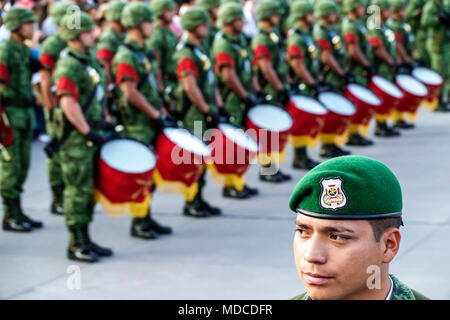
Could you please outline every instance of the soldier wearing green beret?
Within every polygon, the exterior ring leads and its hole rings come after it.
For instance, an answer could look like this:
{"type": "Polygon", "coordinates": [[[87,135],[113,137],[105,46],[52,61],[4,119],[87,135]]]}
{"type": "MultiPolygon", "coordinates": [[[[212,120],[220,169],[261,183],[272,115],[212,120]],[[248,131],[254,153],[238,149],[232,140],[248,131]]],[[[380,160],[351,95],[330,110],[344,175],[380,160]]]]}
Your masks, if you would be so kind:
{"type": "Polygon", "coordinates": [[[441,0],[428,0],[424,6],[421,18],[421,26],[426,32],[426,50],[430,58],[430,66],[436,71],[440,72],[445,79],[445,81],[436,111],[445,112],[450,112],[450,26],[450,5],[445,3],[441,0]]]}
{"type": "MultiPolygon", "coordinates": [[[[51,138],[53,136],[52,132],[50,114],[55,106],[55,102],[52,91],[52,75],[57,61],[62,50],[66,48],[67,44],[60,34],[61,29],[60,24],[62,17],[66,14],[70,13],[71,7],[76,10],[78,7],[72,2],[64,1],[54,3],[51,7],[50,14],[53,23],[57,24],[57,33],[50,36],[41,44],[40,48],[39,57],[42,67],[40,72],[41,78],[40,85],[42,101],[45,107],[46,131],[51,138]]],[[[50,211],[54,214],[59,215],[63,215],[62,205],[62,201],[64,185],[62,177],[61,166],[57,153],[47,159],[47,163],[49,182],[52,192],[52,199],[50,211]]]]}
{"type": "MultiPolygon", "coordinates": [[[[230,122],[239,127],[245,127],[245,118],[247,111],[256,104],[253,94],[252,83],[254,88],[256,79],[251,75],[251,54],[245,37],[242,32],[244,24],[243,17],[243,10],[241,4],[228,2],[220,6],[218,14],[219,22],[222,28],[216,35],[212,49],[212,55],[215,61],[215,65],[214,69],[217,77],[218,86],[221,96],[224,101],[224,107],[230,116],[230,122]]],[[[223,196],[231,198],[245,199],[258,194],[258,190],[244,185],[242,190],[240,186],[233,186],[223,187],[223,196]]]]}
{"type": "Polygon", "coordinates": [[[102,31],[96,45],[96,56],[103,68],[105,72],[107,82],[108,94],[113,94],[109,92],[111,87],[110,85],[114,82],[111,74],[112,60],[114,56],[124,39],[125,30],[120,21],[122,13],[125,3],[119,0],[115,0],[108,3],[105,12],[105,19],[108,23],[106,29],[102,31]]]}
{"type": "MultiPolygon", "coordinates": [[[[388,0],[372,0],[371,4],[378,7],[380,9],[379,18],[369,22],[368,24],[369,34],[369,40],[371,47],[374,63],[377,67],[379,75],[391,81],[394,81],[396,61],[396,44],[395,33],[388,27],[386,23],[391,16],[392,12],[390,8],[390,4],[388,0]]],[[[399,136],[401,133],[387,124],[388,117],[375,115],[376,121],[376,126],[375,135],[381,137],[390,137],[399,136]]]]}
{"type": "Polygon", "coordinates": [[[158,68],[161,78],[161,82],[159,90],[161,98],[166,102],[172,99],[174,93],[173,92],[176,87],[176,69],[174,57],[178,40],[174,32],[171,30],[170,25],[176,13],[176,3],[172,0],[155,0],[150,3],[150,5],[156,17],[155,27],[151,36],[147,41],[151,48],[154,50],[158,57],[158,68]]]}
{"type": "Polygon", "coordinates": [[[426,0],[408,0],[406,6],[406,18],[408,23],[411,27],[413,31],[415,39],[415,44],[413,49],[417,57],[418,61],[422,65],[429,66],[429,58],[425,48],[426,38],[426,30],[422,27],[420,22],[423,10],[426,0]]]}
{"type": "Polygon", "coordinates": [[[88,226],[91,221],[95,204],[94,199],[94,167],[95,155],[100,145],[106,141],[103,131],[103,118],[102,103],[105,96],[105,78],[103,70],[98,63],[92,50],[95,43],[95,38],[93,32],[95,25],[89,16],[85,13],[78,10],[63,17],[60,24],[61,30],[60,35],[68,43],[68,47],[62,51],[56,65],[53,75],[53,82],[56,87],[56,96],[58,103],[53,112],[52,123],[54,134],[59,142],[59,148],[57,152],[60,160],[64,185],[63,208],[70,237],[67,254],[69,259],[85,262],[96,262],[100,256],[112,256],[112,250],[101,247],[91,241],[89,237],[88,226]]]}
{"type": "MultiPolygon", "coordinates": [[[[145,41],[152,35],[154,16],[150,7],[146,3],[134,2],[126,5],[123,10],[120,23],[127,29],[127,35],[114,57],[112,69],[118,94],[118,105],[120,122],[124,127],[125,136],[138,140],[147,145],[154,141],[158,132],[162,129],[164,120],[161,112],[162,106],[162,101],[159,95],[156,80],[156,62],[155,55],[145,41]]],[[[148,213],[144,218],[133,218],[130,230],[131,236],[144,239],[156,239],[158,234],[171,234],[171,228],[160,225],[151,216],[150,207],[148,213]]]]}
{"type": "Polygon", "coordinates": [[[4,216],[2,230],[25,232],[42,227],[42,223],[34,220],[25,215],[21,207],[21,196],[29,167],[34,124],[33,99],[31,83],[31,75],[40,68],[40,64],[32,58],[31,51],[23,42],[32,38],[34,31],[34,23],[37,19],[30,10],[19,7],[13,7],[6,12],[3,21],[6,28],[11,31],[11,38],[0,43],[0,92],[1,104],[4,108],[12,130],[14,139],[13,143],[6,148],[10,156],[10,160],[1,156],[0,187],[0,193],[3,200],[4,216]]]}
{"type": "Polygon", "coordinates": [[[297,300],[348,300],[352,299],[365,300],[420,300],[428,299],[416,291],[409,288],[389,272],[389,264],[398,253],[401,239],[399,228],[402,224],[402,194],[399,182],[391,170],[379,161],[361,156],[345,156],[326,161],[307,173],[296,186],[289,200],[289,208],[296,213],[296,230],[294,238],[294,253],[297,270],[306,288],[307,292],[292,299],[297,300]]]}
{"type": "MultiPolygon", "coordinates": [[[[281,15],[280,5],[275,1],[263,0],[257,3],[256,14],[258,21],[258,32],[253,38],[251,42],[251,46],[254,62],[254,70],[258,82],[261,86],[262,92],[266,95],[265,99],[270,103],[276,105],[285,106],[289,100],[289,84],[287,84],[288,72],[284,56],[285,51],[277,27],[280,23],[281,15]]],[[[276,174],[268,175],[260,174],[260,180],[267,182],[282,182],[290,180],[291,176],[278,170],[276,174]]]]}
{"type": "MultiPolygon", "coordinates": [[[[204,40],[208,36],[209,28],[209,20],[207,12],[201,7],[197,6],[193,6],[188,8],[181,18],[182,29],[187,33],[187,37],[177,45],[175,56],[176,68],[176,74],[178,81],[178,85],[176,91],[176,111],[178,118],[182,120],[185,128],[196,134],[200,134],[202,139],[204,130],[216,128],[219,121],[219,111],[226,116],[226,111],[223,107],[223,102],[217,89],[214,74],[212,61],[209,53],[209,49],[203,46],[204,40]]],[[[198,191],[192,201],[186,201],[183,212],[185,216],[200,217],[208,217],[221,214],[221,209],[212,206],[204,200],[202,193],[205,186],[205,171],[204,171],[198,182],[198,191]]]]}
{"type": "Polygon", "coordinates": [[[196,0],[196,4],[204,9],[208,12],[209,20],[209,31],[208,35],[205,40],[206,44],[207,44],[208,48],[211,48],[214,40],[214,38],[217,33],[220,29],[217,25],[218,11],[220,4],[220,0],[196,0]]]}

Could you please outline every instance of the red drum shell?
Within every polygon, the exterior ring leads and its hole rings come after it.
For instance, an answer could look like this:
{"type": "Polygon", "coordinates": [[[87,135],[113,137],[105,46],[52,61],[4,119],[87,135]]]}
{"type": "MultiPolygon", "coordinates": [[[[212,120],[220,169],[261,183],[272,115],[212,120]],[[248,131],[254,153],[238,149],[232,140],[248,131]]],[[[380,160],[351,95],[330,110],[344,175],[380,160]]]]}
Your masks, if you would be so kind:
{"type": "Polygon", "coordinates": [[[293,125],[291,129],[291,135],[296,136],[309,136],[315,138],[321,131],[324,125],[327,112],[326,108],[321,105],[317,100],[306,96],[301,96],[293,96],[287,104],[286,109],[293,119],[293,125]],[[308,111],[302,104],[297,101],[296,97],[306,101],[303,103],[308,103],[309,98],[312,103],[319,105],[323,108],[323,113],[319,112],[315,113],[308,111]]]}
{"type": "Polygon", "coordinates": [[[321,133],[326,134],[333,134],[340,135],[344,134],[351,122],[351,120],[354,115],[356,110],[352,103],[341,95],[333,92],[325,92],[318,95],[318,100],[329,110],[325,118],[325,123],[321,133]],[[348,106],[351,106],[352,110],[346,110],[349,112],[340,112],[336,109],[343,107],[334,104],[328,103],[330,101],[323,101],[326,100],[330,100],[330,98],[341,100],[341,102],[348,103],[348,106]]]}
{"type": "Polygon", "coordinates": [[[396,87],[394,83],[382,77],[376,75],[371,78],[369,85],[369,89],[377,95],[382,100],[382,104],[377,108],[376,112],[377,114],[390,115],[391,111],[395,109],[398,104],[403,96],[402,91],[397,87],[396,87]],[[391,85],[395,86],[398,91],[400,91],[400,95],[394,96],[377,84],[375,79],[379,79],[384,82],[386,81],[391,85]]]}
{"type": "Polygon", "coordinates": [[[439,97],[444,81],[443,77],[437,72],[431,69],[423,67],[417,67],[419,68],[414,68],[412,72],[412,76],[423,83],[427,87],[428,91],[427,99],[432,100],[439,97]],[[431,76],[436,78],[440,77],[440,81],[430,81],[430,79],[426,79],[431,76]]]}
{"type": "Polygon", "coordinates": [[[351,121],[352,124],[361,125],[368,125],[370,121],[378,107],[382,104],[382,100],[372,92],[368,89],[364,87],[357,84],[351,84],[346,86],[344,90],[344,96],[354,104],[356,108],[356,112],[351,121]],[[366,94],[371,94],[378,99],[378,103],[369,103],[367,100],[365,101],[362,99],[355,93],[354,88],[356,88],[359,90],[366,90],[369,92],[366,94]]]}
{"type": "MultiPolygon", "coordinates": [[[[111,140],[103,146],[100,152],[98,171],[96,179],[96,186],[103,195],[112,203],[136,202],[140,202],[144,201],[146,196],[150,193],[155,165],[156,158],[152,151],[145,145],[137,141],[129,139],[111,140]],[[124,143],[132,144],[138,144],[142,146],[142,150],[148,151],[150,162],[152,158],[153,163],[149,163],[149,169],[141,172],[128,172],[115,168],[108,160],[103,157],[102,150],[105,151],[105,148],[111,148],[116,147],[112,144],[116,144],[118,149],[122,152],[124,143]]],[[[135,155],[125,154],[128,159],[135,155]]],[[[142,154],[138,155],[136,153],[136,156],[142,157],[142,154]]]]}
{"type": "Polygon", "coordinates": [[[416,112],[424,98],[426,98],[428,94],[428,90],[426,88],[422,83],[411,76],[402,74],[396,76],[395,80],[396,84],[400,89],[403,92],[404,96],[399,102],[395,110],[402,112],[407,112],[412,113],[416,112]],[[416,86],[414,88],[406,88],[404,84],[416,86]],[[407,81],[402,85],[403,80],[407,81]]]}
{"type": "Polygon", "coordinates": [[[265,154],[269,154],[272,152],[282,152],[287,144],[289,135],[293,124],[292,117],[284,110],[276,106],[270,105],[257,105],[251,109],[248,113],[246,121],[246,127],[253,130],[247,132],[258,142],[260,150],[259,152],[265,154]],[[264,113],[264,111],[269,111],[280,116],[272,117],[272,121],[282,121],[281,118],[291,123],[287,123],[284,127],[288,128],[280,131],[273,128],[263,127],[257,125],[259,119],[252,119],[253,114],[264,113]]]}

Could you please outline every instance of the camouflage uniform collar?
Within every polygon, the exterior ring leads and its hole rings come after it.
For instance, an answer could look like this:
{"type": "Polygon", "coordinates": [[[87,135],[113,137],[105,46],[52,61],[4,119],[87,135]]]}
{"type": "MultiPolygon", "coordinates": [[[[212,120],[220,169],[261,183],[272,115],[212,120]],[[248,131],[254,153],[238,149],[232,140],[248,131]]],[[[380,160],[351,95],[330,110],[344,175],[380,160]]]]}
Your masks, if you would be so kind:
{"type": "Polygon", "coordinates": [[[221,32],[225,38],[233,42],[239,42],[239,35],[235,36],[235,37],[228,33],[223,30],[221,30],[221,32]]]}
{"type": "Polygon", "coordinates": [[[127,36],[124,41],[124,45],[136,51],[146,52],[147,50],[146,45],[145,41],[144,44],[142,47],[140,46],[133,40],[129,37],[127,36]]]}
{"type": "Polygon", "coordinates": [[[26,46],[24,42],[23,42],[21,46],[12,35],[11,35],[9,39],[5,41],[8,41],[10,45],[14,46],[18,49],[21,49],[25,47],[26,46]]]}
{"type": "Polygon", "coordinates": [[[83,53],[79,51],[78,51],[73,48],[69,46],[68,49],[69,53],[74,57],[79,60],[80,60],[85,63],[90,64],[91,64],[93,55],[92,54],[92,50],[90,49],[89,48],[87,53],[83,53]]]}
{"type": "Polygon", "coordinates": [[[292,29],[293,29],[298,32],[301,33],[309,33],[311,32],[311,28],[309,29],[305,29],[301,26],[299,22],[296,22],[292,29]]]}

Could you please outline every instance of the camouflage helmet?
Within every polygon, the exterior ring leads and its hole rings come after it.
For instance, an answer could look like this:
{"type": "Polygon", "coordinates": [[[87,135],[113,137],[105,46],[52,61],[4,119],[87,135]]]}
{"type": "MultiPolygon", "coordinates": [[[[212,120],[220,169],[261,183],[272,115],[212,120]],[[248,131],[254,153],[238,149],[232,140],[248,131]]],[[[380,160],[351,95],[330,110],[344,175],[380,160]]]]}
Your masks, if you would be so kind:
{"type": "Polygon", "coordinates": [[[243,10],[242,6],[239,4],[235,2],[229,2],[227,3],[221,4],[220,8],[219,9],[218,16],[219,20],[222,25],[228,24],[238,19],[242,19],[244,17],[243,10]]]}
{"type": "Polygon", "coordinates": [[[207,11],[209,11],[216,7],[220,6],[220,0],[197,0],[196,3],[196,5],[201,7],[207,11]]]}
{"type": "Polygon", "coordinates": [[[120,21],[123,10],[126,4],[123,2],[119,0],[114,0],[116,1],[109,2],[107,5],[105,15],[105,19],[108,21],[120,21]]]}
{"type": "Polygon", "coordinates": [[[336,3],[332,0],[320,0],[316,2],[314,10],[314,14],[316,18],[321,18],[333,13],[339,14],[339,9],[336,3]]]}
{"type": "Polygon", "coordinates": [[[385,9],[389,9],[390,8],[390,4],[388,0],[372,0],[371,3],[371,5],[378,6],[381,10],[385,9]]]}
{"type": "Polygon", "coordinates": [[[256,10],[256,17],[259,21],[270,18],[273,14],[281,14],[281,9],[277,1],[268,0],[264,0],[259,2],[258,2],[256,10]]]}
{"type": "Polygon", "coordinates": [[[366,1],[364,0],[343,0],[342,5],[342,10],[344,13],[348,13],[354,10],[358,7],[362,6],[366,6],[366,1]]]}
{"type": "Polygon", "coordinates": [[[33,22],[37,21],[37,20],[32,11],[28,9],[21,7],[13,7],[7,11],[3,19],[3,22],[7,30],[13,31],[17,30],[22,24],[29,22],[33,22]]]}
{"type": "Polygon", "coordinates": [[[174,0],[153,0],[150,2],[150,6],[154,13],[156,17],[160,17],[165,11],[172,9],[176,7],[176,4],[174,0]]]}
{"type": "Polygon", "coordinates": [[[139,27],[143,22],[148,21],[154,21],[154,16],[152,11],[149,5],[141,2],[132,2],[127,4],[126,4],[123,10],[121,18],[121,23],[124,27],[128,28],[139,27]]]}
{"type": "Polygon", "coordinates": [[[289,19],[292,23],[299,19],[303,18],[304,17],[309,13],[313,13],[314,12],[314,8],[312,4],[307,0],[296,0],[298,1],[294,1],[290,9],[290,12],[289,19]]]}
{"type": "Polygon", "coordinates": [[[406,6],[406,4],[404,0],[390,0],[390,5],[392,10],[395,11],[402,9],[404,9],[406,6]]]}
{"type": "Polygon", "coordinates": [[[76,38],[83,32],[95,29],[95,24],[87,13],[80,11],[79,14],[79,20],[75,18],[71,15],[66,15],[61,19],[60,24],[61,30],[60,35],[63,39],[67,41],[72,40],[76,38]]]}
{"type": "Polygon", "coordinates": [[[74,8],[78,8],[73,2],[67,1],[61,1],[59,2],[54,2],[51,7],[50,11],[50,15],[53,23],[57,25],[59,25],[61,21],[61,20],[66,13],[70,13],[68,11],[71,6],[74,6],[74,8]]]}
{"type": "Polygon", "coordinates": [[[181,17],[181,25],[183,30],[191,31],[192,30],[199,25],[209,23],[209,18],[207,13],[206,10],[199,6],[191,6],[193,7],[189,7],[181,17]]]}

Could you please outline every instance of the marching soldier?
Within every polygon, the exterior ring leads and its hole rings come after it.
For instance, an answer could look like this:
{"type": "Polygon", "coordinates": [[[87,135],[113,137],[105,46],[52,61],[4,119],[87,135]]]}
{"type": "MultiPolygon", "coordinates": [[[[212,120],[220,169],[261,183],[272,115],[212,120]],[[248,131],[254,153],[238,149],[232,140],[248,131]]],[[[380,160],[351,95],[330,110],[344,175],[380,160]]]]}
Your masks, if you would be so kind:
{"type": "Polygon", "coordinates": [[[441,112],[450,112],[450,31],[450,5],[445,6],[442,0],[428,0],[423,9],[421,20],[421,27],[425,29],[426,33],[426,50],[430,58],[430,62],[431,68],[441,73],[444,77],[445,81],[436,111],[441,112]]]}
{"type": "MultiPolygon", "coordinates": [[[[368,37],[368,33],[363,19],[366,11],[365,0],[343,0],[342,4],[342,8],[346,15],[343,19],[342,24],[342,32],[346,49],[347,65],[347,69],[352,71],[355,76],[356,82],[364,86],[367,86],[370,76],[376,73],[376,69],[371,63],[371,52],[368,37]]],[[[350,136],[347,145],[364,146],[369,146],[373,144],[373,141],[365,138],[361,135],[357,132],[350,132],[350,136]]]]}
{"type": "MultiPolygon", "coordinates": [[[[392,0],[390,1],[392,12],[392,17],[387,22],[390,29],[393,30],[396,38],[396,52],[398,65],[397,72],[411,73],[413,66],[413,50],[415,42],[411,27],[408,23],[405,22],[405,4],[404,0],[392,0]]],[[[394,128],[403,129],[409,129],[414,128],[414,124],[409,123],[403,118],[403,114],[395,110],[393,116],[394,124],[394,128]]]]}
{"type": "Polygon", "coordinates": [[[11,37],[7,40],[1,41],[0,46],[0,103],[4,108],[12,130],[14,142],[6,148],[11,158],[1,157],[0,186],[0,191],[3,202],[4,217],[2,226],[3,230],[10,231],[28,232],[35,228],[39,228],[43,226],[42,222],[36,221],[25,215],[21,207],[21,195],[23,191],[23,186],[26,179],[30,163],[31,146],[35,121],[32,107],[33,101],[31,82],[31,75],[40,69],[40,64],[32,58],[30,49],[24,44],[25,40],[32,38],[34,31],[34,23],[37,19],[30,10],[19,7],[13,7],[6,12],[3,22],[6,28],[11,31],[11,37]]]}
{"type": "MultiPolygon", "coordinates": [[[[124,134],[148,145],[154,141],[158,132],[162,129],[164,120],[161,112],[162,102],[158,93],[155,74],[156,70],[156,62],[154,53],[144,41],[152,35],[154,16],[148,4],[138,2],[128,4],[124,7],[121,18],[121,23],[127,30],[127,36],[113,59],[113,72],[119,97],[118,105],[120,122],[124,127],[124,134]]],[[[144,239],[155,239],[158,234],[168,234],[172,232],[170,228],[161,225],[151,218],[151,212],[149,208],[148,214],[143,218],[133,218],[130,231],[131,236],[144,239]]]]}
{"type": "MultiPolygon", "coordinates": [[[[185,128],[195,133],[194,128],[199,123],[201,124],[202,134],[204,129],[216,128],[219,120],[219,110],[223,115],[225,110],[222,106],[222,102],[216,87],[211,59],[208,50],[203,47],[203,42],[208,35],[208,31],[209,20],[207,12],[202,8],[198,6],[194,6],[188,8],[181,18],[182,29],[187,33],[187,37],[178,44],[175,56],[178,85],[176,92],[177,97],[175,109],[178,116],[183,122],[185,128]]],[[[207,217],[221,214],[221,209],[212,206],[204,200],[202,194],[205,184],[205,169],[202,175],[198,182],[198,192],[192,201],[187,201],[184,207],[183,213],[187,216],[198,217],[207,217]]]]}
{"type": "MultiPolygon", "coordinates": [[[[388,0],[373,0],[371,4],[380,7],[380,20],[368,25],[373,58],[374,62],[378,69],[377,73],[381,76],[391,81],[394,80],[396,61],[396,48],[395,33],[385,24],[391,15],[390,4],[388,0]]],[[[395,129],[388,126],[387,119],[383,117],[376,117],[376,125],[375,136],[388,137],[399,136],[400,132],[395,129]]]]}
{"type": "Polygon", "coordinates": [[[63,16],[60,24],[61,30],[60,35],[67,42],[68,46],[61,54],[54,71],[53,78],[56,88],[57,106],[53,112],[52,122],[55,136],[59,142],[58,152],[61,165],[64,184],[63,208],[70,237],[67,254],[69,259],[85,262],[96,262],[100,256],[111,256],[113,253],[111,249],[101,247],[90,240],[88,226],[91,221],[95,204],[94,199],[94,163],[95,155],[100,145],[107,141],[102,131],[103,117],[101,103],[104,98],[105,86],[105,78],[103,70],[96,60],[92,48],[96,42],[93,33],[95,26],[90,17],[85,12],[77,12],[63,16]]]}
{"type": "Polygon", "coordinates": [[[415,42],[414,47],[414,51],[420,65],[430,66],[430,64],[428,55],[426,51],[425,45],[426,41],[426,30],[422,27],[420,22],[423,10],[426,0],[408,0],[406,6],[406,18],[408,23],[411,27],[414,34],[415,42]]]}
{"type": "MultiPolygon", "coordinates": [[[[332,86],[336,90],[341,90],[346,82],[355,82],[352,72],[344,70],[345,62],[345,53],[344,46],[342,42],[342,38],[336,26],[337,22],[338,7],[334,1],[330,0],[321,0],[315,4],[314,14],[318,22],[315,24],[313,33],[316,42],[320,50],[320,74],[323,78],[325,82],[332,86]]],[[[344,150],[337,146],[335,142],[327,141],[322,144],[320,155],[323,157],[336,157],[350,154],[349,151],[344,150]]]]}
{"type": "Polygon", "coordinates": [[[214,40],[215,35],[219,32],[220,29],[217,25],[218,11],[220,4],[220,0],[197,0],[195,4],[206,10],[208,13],[210,23],[209,26],[209,31],[208,35],[205,40],[206,43],[208,48],[211,48],[214,40]]]}
{"type": "MultiPolygon", "coordinates": [[[[286,61],[289,66],[289,70],[292,81],[292,87],[299,91],[300,94],[313,95],[317,93],[317,81],[319,74],[318,50],[312,36],[312,26],[314,22],[314,6],[307,0],[296,0],[290,9],[290,14],[288,19],[291,23],[292,28],[288,32],[288,36],[286,42],[286,61]]],[[[313,169],[318,163],[309,158],[307,154],[307,147],[304,145],[294,145],[294,154],[293,167],[296,169],[313,169]]]]}
{"type": "MultiPolygon", "coordinates": [[[[245,116],[248,110],[256,104],[252,92],[252,84],[254,85],[256,79],[253,78],[251,72],[251,58],[246,39],[242,32],[244,23],[242,5],[235,3],[221,4],[218,14],[219,21],[222,26],[222,30],[217,33],[212,48],[212,54],[215,61],[215,70],[217,77],[219,90],[224,101],[224,107],[230,116],[231,123],[239,127],[245,126],[245,116]]],[[[258,194],[258,190],[244,185],[243,190],[239,190],[234,187],[224,187],[223,194],[226,197],[244,199],[258,194]]]]}
{"type": "Polygon", "coordinates": [[[296,213],[296,230],[294,238],[294,253],[297,270],[308,292],[293,298],[293,300],[423,300],[429,299],[408,287],[393,275],[389,273],[389,265],[399,251],[401,236],[399,229],[402,224],[402,194],[399,182],[391,170],[382,163],[370,158],[359,156],[347,156],[326,161],[307,173],[300,181],[292,192],[289,202],[290,209],[296,213]]]}
{"type": "MultiPolygon", "coordinates": [[[[261,85],[262,91],[266,96],[266,100],[270,103],[277,105],[285,106],[289,100],[289,95],[287,81],[287,68],[284,57],[284,50],[277,28],[280,22],[281,11],[277,1],[263,0],[257,5],[256,16],[258,20],[258,33],[253,38],[251,42],[251,47],[253,54],[253,64],[256,74],[257,82],[261,85]]],[[[283,173],[279,170],[274,174],[260,174],[260,180],[267,182],[282,182],[290,180],[291,176],[283,173]]]]}
{"type": "MultiPolygon", "coordinates": [[[[50,36],[40,45],[40,54],[39,58],[42,68],[40,72],[41,78],[40,86],[43,103],[45,107],[45,113],[47,134],[51,137],[53,136],[51,125],[51,114],[55,107],[55,102],[52,90],[52,75],[57,61],[62,50],[66,48],[67,44],[60,34],[61,28],[59,25],[63,16],[68,13],[71,7],[78,8],[71,2],[57,2],[51,5],[50,15],[52,20],[58,27],[57,33],[50,36]]],[[[49,182],[52,192],[51,213],[58,215],[63,215],[63,195],[64,185],[62,176],[60,160],[57,153],[49,156],[47,162],[49,182]]]]}

